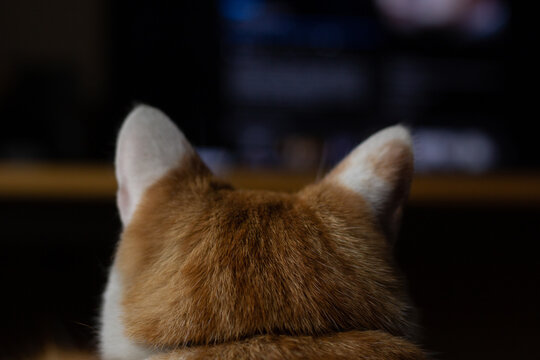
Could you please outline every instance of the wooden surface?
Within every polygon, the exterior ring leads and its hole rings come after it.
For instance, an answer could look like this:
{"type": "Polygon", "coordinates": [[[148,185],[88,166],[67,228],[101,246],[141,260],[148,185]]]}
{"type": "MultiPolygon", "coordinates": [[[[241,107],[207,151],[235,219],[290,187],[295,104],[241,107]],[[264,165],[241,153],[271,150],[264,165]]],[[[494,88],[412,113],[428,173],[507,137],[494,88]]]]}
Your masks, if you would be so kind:
{"type": "MultiPolygon", "coordinates": [[[[77,199],[85,200],[96,199],[112,199],[116,191],[116,183],[112,166],[97,164],[5,164],[0,164],[0,197],[8,198],[77,199]]],[[[488,205],[493,204],[540,205],[540,174],[504,174],[468,175],[417,175],[413,181],[410,199],[412,203],[474,204],[488,205]]],[[[220,176],[239,188],[262,189],[281,191],[295,191],[317,179],[314,174],[303,174],[273,170],[256,170],[236,169],[220,176]]]]}
{"type": "Polygon", "coordinates": [[[90,352],[79,350],[71,349],[67,349],[53,345],[49,345],[41,352],[33,356],[29,356],[24,360],[99,360],[98,356],[90,352]]]}

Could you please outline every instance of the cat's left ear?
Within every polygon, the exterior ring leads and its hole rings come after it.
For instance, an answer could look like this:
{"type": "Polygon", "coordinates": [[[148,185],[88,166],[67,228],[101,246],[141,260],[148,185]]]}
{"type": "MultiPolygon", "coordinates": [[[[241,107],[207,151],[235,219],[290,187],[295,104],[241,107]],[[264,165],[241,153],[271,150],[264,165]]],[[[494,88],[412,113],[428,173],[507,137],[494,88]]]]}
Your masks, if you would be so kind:
{"type": "Polygon", "coordinates": [[[147,188],[158,180],[170,170],[180,165],[183,158],[189,156],[196,156],[195,152],[183,134],[169,118],[160,110],[140,104],[127,117],[122,126],[117,141],[115,164],[115,171],[118,184],[117,203],[123,225],[127,226],[143,194],[147,188]]]}
{"type": "Polygon", "coordinates": [[[392,239],[396,233],[400,223],[402,208],[408,196],[413,173],[413,159],[412,140],[409,130],[403,126],[397,125],[382,130],[370,137],[358,146],[344,159],[324,178],[323,182],[344,187],[363,197],[370,207],[385,231],[392,239]]]}

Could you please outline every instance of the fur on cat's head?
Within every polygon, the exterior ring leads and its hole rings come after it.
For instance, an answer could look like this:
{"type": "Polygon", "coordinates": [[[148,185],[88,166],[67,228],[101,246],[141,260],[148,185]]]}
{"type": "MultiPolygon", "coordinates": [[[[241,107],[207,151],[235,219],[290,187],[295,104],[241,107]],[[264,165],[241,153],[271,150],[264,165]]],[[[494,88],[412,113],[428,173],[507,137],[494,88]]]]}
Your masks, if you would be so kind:
{"type": "Polygon", "coordinates": [[[263,334],[318,335],[348,330],[381,330],[400,336],[411,336],[410,308],[400,279],[393,266],[391,244],[412,176],[413,161],[410,134],[403,126],[394,126],[378,132],[356,148],[321,181],[292,194],[259,191],[239,190],[214,177],[176,126],[160,110],[140,105],[126,119],[119,134],[115,164],[118,183],[118,207],[124,228],[111,271],[102,309],[101,350],[104,359],[140,359],[155,351],[179,346],[227,342],[263,334]]]}

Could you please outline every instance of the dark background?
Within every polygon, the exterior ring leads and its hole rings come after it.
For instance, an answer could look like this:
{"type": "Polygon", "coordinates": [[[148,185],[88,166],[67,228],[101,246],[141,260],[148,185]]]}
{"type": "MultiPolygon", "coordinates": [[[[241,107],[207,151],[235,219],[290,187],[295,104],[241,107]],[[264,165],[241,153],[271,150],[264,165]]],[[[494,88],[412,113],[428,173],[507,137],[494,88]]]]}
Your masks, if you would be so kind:
{"type": "MultiPolygon", "coordinates": [[[[453,23],[434,26],[414,27],[390,20],[372,1],[185,1],[181,2],[127,1],[20,0],[0,2],[0,161],[8,163],[99,163],[113,160],[115,135],[125,114],[139,101],[163,108],[202,152],[212,151],[229,166],[310,171],[330,166],[368,134],[387,125],[405,121],[422,140],[441,145],[442,156],[429,163],[420,147],[418,168],[425,173],[536,173],[540,166],[537,137],[538,68],[536,16],[530,4],[500,1],[502,20],[495,30],[480,35],[453,23]],[[474,146],[464,155],[470,164],[447,149],[464,148],[464,134],[474,134],[489,142],[493,157],[483,163],[474,146]],[[296,149],[308,149],[312,157],[295,159],[296,149]]],[[[397,259],[409,280],[412,297],[419,309],[425,347],[442,359],[540,359],[535,339],[540,338],[539,227],[540,206],[533,204],[429,204],[413,203],[406,211],[401,239],[396,248],[397,259]]],[[[0,254],[1,308],[0,358],[13,359],[37,352],[47,341],[88,350],[94,347],[100,296],[120,226],[113,199],[62,200],[5,197],[0,199],[3,248],[0,254]]]]}
{"type": "MultiPolygon", "coordinates": [[[[112,158],[115,132],[124,116],[135,103],[142,102],[161,108],[177,122],[196,146],[218,148],[229,153],[234,163],[262,166],[284,166],[287,157],[279,148],[285,142],[302,137],[326,147],[329,165],[368,134],[387,125],[403,122],[417,129],[444,129],[456,133],[471,130],[479,131],[494,142],[496,157],[489,165],[489,169],[537,168],[540,164],[536,153],[535,80],[537,76],[535,46],[534,15],[525,7],[520,9],[512,3],[499,0],[462,0],[469,3],[494,2],[501,6],[500,24],[486,34],[477,34],[453,24],[407,30],[395,26],[375,5],[376,1],[284,1],[240,0],[163,2],[157,1],[79,1],[55,0],[44,4],[35,0],[0,3],[0,117],[2,121],[0,157],[6,160],[108,160],[112,158]]],[[[451,165],[443,163],[442,168],[453,170],[451,165]]]]}

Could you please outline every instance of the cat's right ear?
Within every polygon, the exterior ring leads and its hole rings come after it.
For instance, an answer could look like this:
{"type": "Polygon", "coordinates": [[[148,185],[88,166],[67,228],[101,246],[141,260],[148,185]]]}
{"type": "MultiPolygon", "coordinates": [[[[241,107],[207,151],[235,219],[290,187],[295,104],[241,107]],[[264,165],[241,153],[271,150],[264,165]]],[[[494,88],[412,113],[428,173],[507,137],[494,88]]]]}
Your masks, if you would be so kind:
{"type": "Polygon", "coordinates": [[[183,158],[189,156],[195,156],[195,152],[183,134],[169,118],[160,110],[144,105],[139,105],[127,117],[120,130],[117,142],[115,161],[115,171],[118,184],[117,202],[122,222],[124,226],[128,224],[143,194],[147,188],[158,180],[170,170],[180,165],[183,158]]]}
{"type": "Polygon", "coordinates": [[[400,125],[395,125],[382,130],[373,135],[359,145],[334,168],[320,183],[323,187],[328,186],[333,189],[338,188],[357,195],[361,197],[381,226],[382,230],[386,233],[390,241],[394,240],[399,226],[402,210],[407,199],[412,178],[414,165],[412,140],[410,132],[407,128],[400,125]]]}

